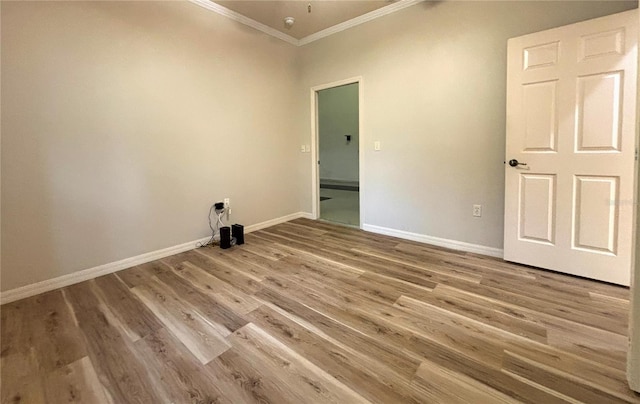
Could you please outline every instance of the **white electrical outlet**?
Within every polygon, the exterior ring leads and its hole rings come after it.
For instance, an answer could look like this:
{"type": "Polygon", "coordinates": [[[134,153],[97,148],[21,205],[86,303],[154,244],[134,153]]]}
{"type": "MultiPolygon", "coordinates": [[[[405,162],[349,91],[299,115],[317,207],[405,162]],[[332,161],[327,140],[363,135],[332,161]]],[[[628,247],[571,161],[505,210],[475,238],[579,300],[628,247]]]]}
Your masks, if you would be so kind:
{"type": "Polygon", "coordinates": [[[301,145],[300,150],[303,154],[305,151],[305,145],[301,145]]]}
{"type": "Polygon", "coordinates": [[[230,206],[230,198],[224,198],[224,207],[227,208],[230,206]]]}
{"type": "Polygon", "coordinates": [[[381,149],[381,142],[379,141],[375,141],[374,144],[374,150],[376,151],[380,151],[381,149]]]}
{"type": "Polygon", "coordinates": [[[482,215],[482,205],[473,205],[473,216],[476,217],[481,217],[482,215]]]}

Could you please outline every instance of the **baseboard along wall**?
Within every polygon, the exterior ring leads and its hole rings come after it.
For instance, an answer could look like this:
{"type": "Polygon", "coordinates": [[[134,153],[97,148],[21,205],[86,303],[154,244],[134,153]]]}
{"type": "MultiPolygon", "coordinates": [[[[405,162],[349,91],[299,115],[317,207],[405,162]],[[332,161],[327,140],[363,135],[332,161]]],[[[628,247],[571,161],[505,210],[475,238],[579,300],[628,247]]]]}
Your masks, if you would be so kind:
{"type": "Polygon", "coordinates": [[[364,224],[363,225],[362,229],[366,231],[414,241],[455,250],[469,252],[499,258],[503,258],[504,254],[502,249],[447,239],[399,230],[379,226],[364,224]]]}

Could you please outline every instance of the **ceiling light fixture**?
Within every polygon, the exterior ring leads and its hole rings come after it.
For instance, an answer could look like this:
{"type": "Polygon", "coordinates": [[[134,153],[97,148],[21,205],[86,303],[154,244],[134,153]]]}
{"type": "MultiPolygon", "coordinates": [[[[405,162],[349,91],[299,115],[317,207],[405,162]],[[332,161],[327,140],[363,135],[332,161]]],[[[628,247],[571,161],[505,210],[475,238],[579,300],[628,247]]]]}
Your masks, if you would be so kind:
{"type": "Polygon", "coordinates": [[[291,28],[294,25],[295,19],[294,17],[285,17],[284,19],[284,23],[287,28],[291,28]]]}

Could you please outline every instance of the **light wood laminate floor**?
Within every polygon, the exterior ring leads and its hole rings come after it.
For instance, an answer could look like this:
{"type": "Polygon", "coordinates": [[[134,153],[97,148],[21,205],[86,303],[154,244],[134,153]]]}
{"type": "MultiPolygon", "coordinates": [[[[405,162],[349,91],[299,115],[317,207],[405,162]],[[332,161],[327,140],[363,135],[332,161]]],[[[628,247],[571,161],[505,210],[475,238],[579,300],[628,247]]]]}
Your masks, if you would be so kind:
{"type": "Polygon", "coordinates": [[[640,397],[628,389],[624,374],[627,344],[628,289],[511,264],[496,259],[451,251],[325,223],[301,219],[246,235],[246,244],[226,251],[215,248],[198,249],[9,304],[1,306],[2,403],[256,403],[437,403],[576,403],[640,402],[640,397]]]}

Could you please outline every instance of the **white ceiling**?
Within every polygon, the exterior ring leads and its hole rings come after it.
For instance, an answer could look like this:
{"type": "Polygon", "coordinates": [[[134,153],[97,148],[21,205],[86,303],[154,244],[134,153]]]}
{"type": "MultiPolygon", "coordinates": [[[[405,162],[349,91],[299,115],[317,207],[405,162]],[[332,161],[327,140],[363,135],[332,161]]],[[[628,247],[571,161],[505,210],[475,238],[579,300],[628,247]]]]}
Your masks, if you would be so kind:
{"type": "Polygon", "coordinates": [[[323,0],[306,1],[302,0],[282,1],[260,0],[256,1],[246,0],[215,0],[215,3],[296,39],[301,39],[347,21],[387,6],[393,5],[396,0],[323,0]],[[295,23],[291,28],[285,27],[284,17],[295,17],[295,23]],[[311,12],[307,12],[310,4],[311,12]]]}

